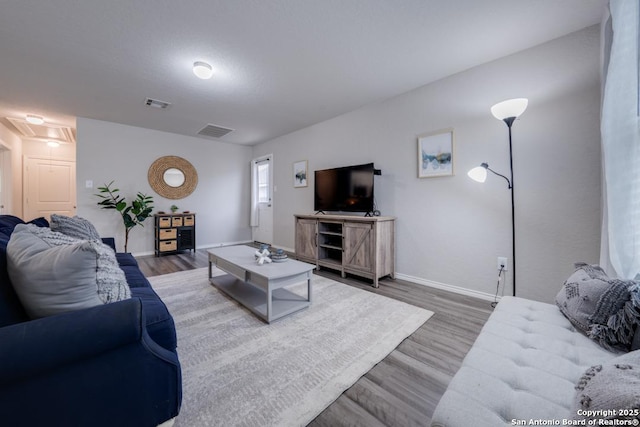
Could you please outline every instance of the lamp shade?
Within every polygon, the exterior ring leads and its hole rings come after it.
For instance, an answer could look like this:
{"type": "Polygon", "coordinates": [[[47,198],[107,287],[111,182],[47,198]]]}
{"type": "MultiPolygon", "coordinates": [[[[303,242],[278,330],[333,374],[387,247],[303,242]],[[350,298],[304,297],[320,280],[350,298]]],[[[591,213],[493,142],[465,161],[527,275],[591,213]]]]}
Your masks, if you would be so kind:
{"type": "Polygon", "coordinates": [[[468,171],[467,175],[472,179],[478,182],[483,183],[486,181],[487,175],[487,168],[483,166],[478,166],[468,171]]]}
{"type": "Polygon", "coordinates": [[[502,120],[513,117],[519,117],[526,109],[528,105],[528,99],[524,98],[517,98],[515,99],[506,100],[496,104],[491,107],[491,112],[496,119],[502,120]]]}
{"type": "Polygon", "coordinates": [[[212,67],[207,62],[198,61],[193,63],[193,71],[196,76],[201,79],[209,79],[213,76],[213,71],[212,67]]]}

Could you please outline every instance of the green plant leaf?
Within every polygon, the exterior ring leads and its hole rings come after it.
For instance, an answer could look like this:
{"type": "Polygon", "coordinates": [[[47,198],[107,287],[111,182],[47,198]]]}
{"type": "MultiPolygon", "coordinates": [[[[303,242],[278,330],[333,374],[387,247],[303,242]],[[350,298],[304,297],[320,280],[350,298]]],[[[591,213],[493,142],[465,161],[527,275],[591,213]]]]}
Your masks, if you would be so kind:
{"type": "Polygon", "coordinates": [[[145,194],[141,192],[137,192],[135,199],[128,205],[125,197],[121,196],[118,188],[111,188],[114,182],[112,180],[110,183],[98,188],[98,193],[94,194],[100,199],[96,204],[103,209],[114,209],[118,211],[122,218],[125,229],[125,252],[127,246],[129,231],[137,225],[141,225],[150,216],[153,209],[153,197],[145,194]]]}

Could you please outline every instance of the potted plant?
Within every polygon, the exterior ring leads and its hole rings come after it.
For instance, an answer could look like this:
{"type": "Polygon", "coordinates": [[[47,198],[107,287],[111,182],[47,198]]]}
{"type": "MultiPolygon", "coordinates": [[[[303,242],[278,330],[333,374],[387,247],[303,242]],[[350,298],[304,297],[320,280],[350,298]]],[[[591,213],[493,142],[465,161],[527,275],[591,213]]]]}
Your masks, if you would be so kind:
{"type": "Polygon", "coordinates": [[[134,227],[138,225],[143,226],[143,222],[150,216],[153,209],[153,200],[152,196],[148,196],[138,191],[136,198],[129,205],[123,196],[119,195],[119,189],[111,187],[114,182],[113,180],[110,183],[98,188],[99,194],[95,195],[102,199],[97,204],[103,209],[114,209],[118,211],[122,217],[125,229],[125,238],[124,251],[127,252],[129,233],[134,227]]]}

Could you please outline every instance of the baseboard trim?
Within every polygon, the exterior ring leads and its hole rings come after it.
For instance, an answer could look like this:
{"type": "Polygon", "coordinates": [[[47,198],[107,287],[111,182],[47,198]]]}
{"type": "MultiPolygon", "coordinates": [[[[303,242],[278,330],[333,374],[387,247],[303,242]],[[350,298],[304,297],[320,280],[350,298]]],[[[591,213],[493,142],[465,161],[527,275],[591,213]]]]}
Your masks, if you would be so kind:
{"type": "MultiPolygon", "coordinates": [[[[228,242],[218,243],[214,243],[202,245],[197,245],[195,249],[209,249],[217,247],[221,247],[228,246],[244,244],[252,244],[253,241],[248,240],[246,241],[228,242]]],[[[135,257],[144,256],[155,255],[155,251],[138,252],[131,254],[135,257]]]]}
{"type": "MultiPolygon", "coordinates": [[[[495,295],[487,293],[451,285],[429,280],[408,275],[400,273],[396,273],[396,278],[399,279],[420,285],[434,288],[481,299],[489,301],[494,301],[495,295]]],[[[498,300],[500,300],[500,296],[498,296],[498,300]]]]}
{"type": "Polygon", "coordinates": [[[138,252],[132,253],[132,256],[137,257],[153,255],[155,255],[155,251],[150,251],[152,252],[138,252]]]}
{"type": "Polygon", "coordinates": [[[253,244],[253,240],[248,240],[244,241],[227,242],[217,243],[213,243],[202,245],[197,245],[196,249],[209,249],[219,247],[231,246],[236,245],[246,245],[253,244]]]}

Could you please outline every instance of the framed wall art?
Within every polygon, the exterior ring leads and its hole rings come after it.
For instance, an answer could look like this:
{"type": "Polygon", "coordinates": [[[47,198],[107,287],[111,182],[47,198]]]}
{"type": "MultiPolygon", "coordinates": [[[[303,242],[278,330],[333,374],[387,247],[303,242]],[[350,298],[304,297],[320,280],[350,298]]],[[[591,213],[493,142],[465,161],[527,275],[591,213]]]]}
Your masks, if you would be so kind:
{"type": "Polygon", "coordinates": [[[418,178],[423,178],[445,176],[452,176],[454,172],[453,164],[454,160],[454,133],[452,128],[430,133],[419,135],[417,139],[418,178]]]}
{"type": "Polygon", "coordinates": [[[307,187],[307,163],[306,159],[301,161],[293,162],[293,174],[294,188],[307,187]]]}

